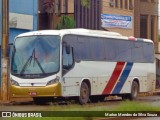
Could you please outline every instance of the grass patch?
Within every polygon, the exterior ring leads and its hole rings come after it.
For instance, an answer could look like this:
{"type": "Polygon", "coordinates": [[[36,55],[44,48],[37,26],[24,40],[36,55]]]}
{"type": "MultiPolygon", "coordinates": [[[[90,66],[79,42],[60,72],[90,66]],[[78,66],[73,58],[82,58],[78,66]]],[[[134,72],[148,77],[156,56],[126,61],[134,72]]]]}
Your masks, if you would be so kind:
{"type": "Polygon", "coordinates": [[[160,105],[158,106],[154,106],[147,103],[144,103],[136,101],[124,101],[120,103],[121,104],[110,106],[112,105],[107,106],[107,104],[103,105],[100,104],[100,105],[95,104],[97,105],[90,104],[92,105],[87,104],[89,105],[82,105],[84,106],[78,105],[71,105],[62,107],[57,109],[58,108],[53,108],[53,112],[54,110],[61,111],[160,111],[160,105]]]}
{"type": "Polygon", "coordinates": [[[115,111],[160,111],[160,106],[153,106],[146,103],[141,103],[133,101],[127,101],[125,102],[121,102],[123,103],[112,110],[115,111]]]}
{"type": "MultiPolygon", "coordinates": [[[[154,112],[156,111],[160,111],[160,104],[159,106],[155,106],[147,103],[138,102],[134,101],[124,101],[120,103],[120,104],[112,106],[112,105],[107,106],[107,104],[106,104],[102,106],[102,105],[100,106],[96,104],[94,105],[92,104],[91,106],[90,104],[82,106],[80,105],[69,105],[61,106],[57,106],[52,110],[55,111],[73,111],[72,115],[73,114],[75,114],[74,111],[102,111],[109,112],[116,111],[114,112],[118,111],[131,112],[133,111],[134,112],[138,111],[136,112],[154,111],[154,112]]],[[[81,116],[83,117],[54,117],[38,118],[10,118],[6,120],[76,120],[74,119],[79,120],[94,120],[98,118],[96,117],[85,117],[81,116]]],[[[63,112],[62,113],[63,115],[63,112]]]]}

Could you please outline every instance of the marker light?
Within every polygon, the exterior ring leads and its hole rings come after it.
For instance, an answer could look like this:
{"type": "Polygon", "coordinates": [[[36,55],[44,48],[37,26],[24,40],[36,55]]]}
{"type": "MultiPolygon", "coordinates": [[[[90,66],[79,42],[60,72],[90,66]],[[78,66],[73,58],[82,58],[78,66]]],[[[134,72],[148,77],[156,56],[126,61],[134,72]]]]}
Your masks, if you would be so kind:
{"type": "Polygon", "coordinates": [[[46,84],[47,86],[50,85],[57,83],[58,83],[60,78],[57,76],[55,79],[51,80],[46,84]]]}
{"type": "Polygon", "coordinates": [[[11,84],[16,86],[20,86],[18,85],[20,84],[11,78],[11,84]]]}

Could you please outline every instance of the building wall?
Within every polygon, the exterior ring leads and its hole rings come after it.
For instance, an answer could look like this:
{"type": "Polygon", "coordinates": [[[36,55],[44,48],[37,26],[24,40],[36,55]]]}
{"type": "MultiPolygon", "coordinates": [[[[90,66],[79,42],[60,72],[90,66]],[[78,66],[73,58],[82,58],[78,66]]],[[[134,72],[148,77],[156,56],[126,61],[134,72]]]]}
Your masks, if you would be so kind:
{"type": "MultiPolygon", "coordinates": [[[[9,0],[9,11],[10,13],[14,13],[28,15],[33,15],[33,27],[32,31],[33,30],[37,30],[37,5],[38,0],[9,0]]],[[[21,33],[31,31],[31,30],[23,29],[12,28],[11,27],[10,32],[9,42],[12,43],[14,39],[14,37],[21,33]]],[[[0,0],[0,43],[1,45],[1,40],[2,34],[1,36],[2,28],[2,0],[0,0]]],[[[25,24],[25,21],[24,22],[25,24]]]]}
{"type": "MultiPolygon", "coordinates": [[[[57,8],[58,10],[53,12],[55,13],[53,16],[53,29],[57,29],[56,28],[60,21],[61,17],[61,16],[66,15],[67,15],[73,18],[74,20],[74,0],[57,0],[59,2],[59,6],[57,6],[57,8]]],[[[54,0],[55,3],[57,1],[55,0],[54,0]]]]}
{"type": "Polygon", "coordinates": [[[57,25],[60,21],[61,16],[64,15],[68,15],[74,18],[74,0],[39,0],[39,16],[38,14],[39,18],[38,29],[42,30],[47,29],[56,29],[57,25]]]}
{"type": "MultiPolygon", "coordinates": [[[[38,0],[9,0],[9,11],[10,13],[14,13],[22,15],[29,15],[33,16],[33,25],[32,29],[28,29],[18,28],[15,27],[14,29],[14,27],[10,28],[10,43],[12,43],[16,35],[17,36],[19,34],[30,31],[35,30],[37,30],[37,14],[38,0]]],[[[25,25],[25,20],[23,22],[25,25]]]]}
{"type": "Polygon", "coordinates": [[[138,38],[143,36],[142,33],[143,30],[144,32],[147,27],[146,33],[143,34],[147,35],[143,38],[151,39],[154,41],[155,45],[156,53],[158,50],[158,0],[107,0],[102,0],[102,14],[112,14],[117,15],[132,16],[133,20],[132,21],[132,25],[133,23],[132,29],[113,28],[105,28],[108,29],[110,31],[118,32],[126,36],[134,36],[138,38]],[[143,26],[141,20],[139,19],[143,16],[147,16],[147,25],[145,26],[143,26]],[[122,1],[123,1],[122,8],[121,5],[122,1]],[[126,8],[126,4],[128,5],[126,8]]]}
{"type": "Polygon", "coordinates": [[[75,7],[74,12],[76,24],[76,28],[80,28],[93,29],[101,29],[101,23],[100,19],[101,13],[101,1],[99,0],[91,0],[89,6],[87,7],[82,6],[81,4],[81,0],[77,0],[73,1],[75,2],[75,7]]]}
{"type": "Polygon", "coordinates": [[[134,27],[135,25],[134,36],[137,37],[141,37],[140,33],[141,33],[140,29],[144,29],[143,28],[140,23],[140,16],[142,15],[146,15],[148,20],[147,27],[148,28],[147,31],[147,37],[148,39],[152,39],[154,41],[155,45],[156,52],[158,52],[158,0],[135,0],[134,5],[135,7],[136,5],[136,10],[134,7],[134,16],[135,22],[134,27]],[[154,19],[154,31],[152,34],[151,28],[152,30],[151,25],[151,17],[155,18],[154,19]],[[155,2],[152,2],[153,1],[155,2]]]}
{"type": "MultiPolygon", "coordinates": [[[[134,11],[131,9],[129,9],[129,4],[128,2],[128,6],[127,10],[125,7],[125,3],[123,1],[122,6],[121,8],[120,1],[121,0],[102,0],[102,12],[100,13],[105,14],[111,14],[116,15],[131,16],[132,18],[132,29],[128,29],[116,28],[104,28],[107,29],[110,31],[112,31],[120,33],[123,35],[128,36],[133,36],[134,34],[134,11]],[[117,6],[115,5],[116,3],[117,1],[117,6]]],[[[134,2],[133,0],[132,2],[134,2]]]]}

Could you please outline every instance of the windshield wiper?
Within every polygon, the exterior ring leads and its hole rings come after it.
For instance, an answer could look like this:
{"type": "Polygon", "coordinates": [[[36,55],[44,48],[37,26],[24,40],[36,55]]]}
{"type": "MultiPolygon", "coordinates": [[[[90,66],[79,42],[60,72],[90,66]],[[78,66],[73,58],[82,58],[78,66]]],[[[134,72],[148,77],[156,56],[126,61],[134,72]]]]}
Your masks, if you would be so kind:
{"type": "Polygon", "coordinates": [[[35,49],[34,47],[32,54],[28,59],[22,69],[20,73],[22,75],[25,71],[25,70],[30,62],[31,65],[32,58],[34,60],[34,64],[33,64],[34,66],[35,62],[37,63],[43,74],[44,73],[45,75],[45,72],[37,58],[35,56],[35,49]]]}

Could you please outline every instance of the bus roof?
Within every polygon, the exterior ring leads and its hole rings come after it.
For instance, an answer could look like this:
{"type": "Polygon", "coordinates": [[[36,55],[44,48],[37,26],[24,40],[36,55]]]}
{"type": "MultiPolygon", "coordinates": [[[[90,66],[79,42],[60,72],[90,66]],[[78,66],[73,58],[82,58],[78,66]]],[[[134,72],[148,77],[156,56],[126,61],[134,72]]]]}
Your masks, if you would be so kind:
{"type": "Polygon", "coordinates": [[[142,39],[138,38],[130,37],[122,36],[121,34],[114,32],[107,31],[97,30],[92,30],[80,28],[75,28],[77,29],[70,29],[54,30],[44,30],[36,31],[28,32],[18,35],[17,37],[31,36],[36,35],[58,35],[63,36],[68,34],[79,35],[89,36],[102,37],[107,37],[111,38],[120,39],[120,38],[126,40],[130,40],[130,38],[133,40],[134,39],[136,40],[134,41],[142,40],[140,41],[147,42],[152,42],[152,43],[154,42],[148,39],[142,39]]]}
{"type": "Polygon", "coordinates": [[[114,32],[105,31],[97,30],[82,29],[64,29],[60,30],[45,30],[35,31],[24,33],[17,36],[20,37],[18,36],[23,36],[38,35],[58,35],[73,34],[86,34],[90,35],[88,34],[100,35],[115,36],[121,36],[121,34],[114,32]]]}

